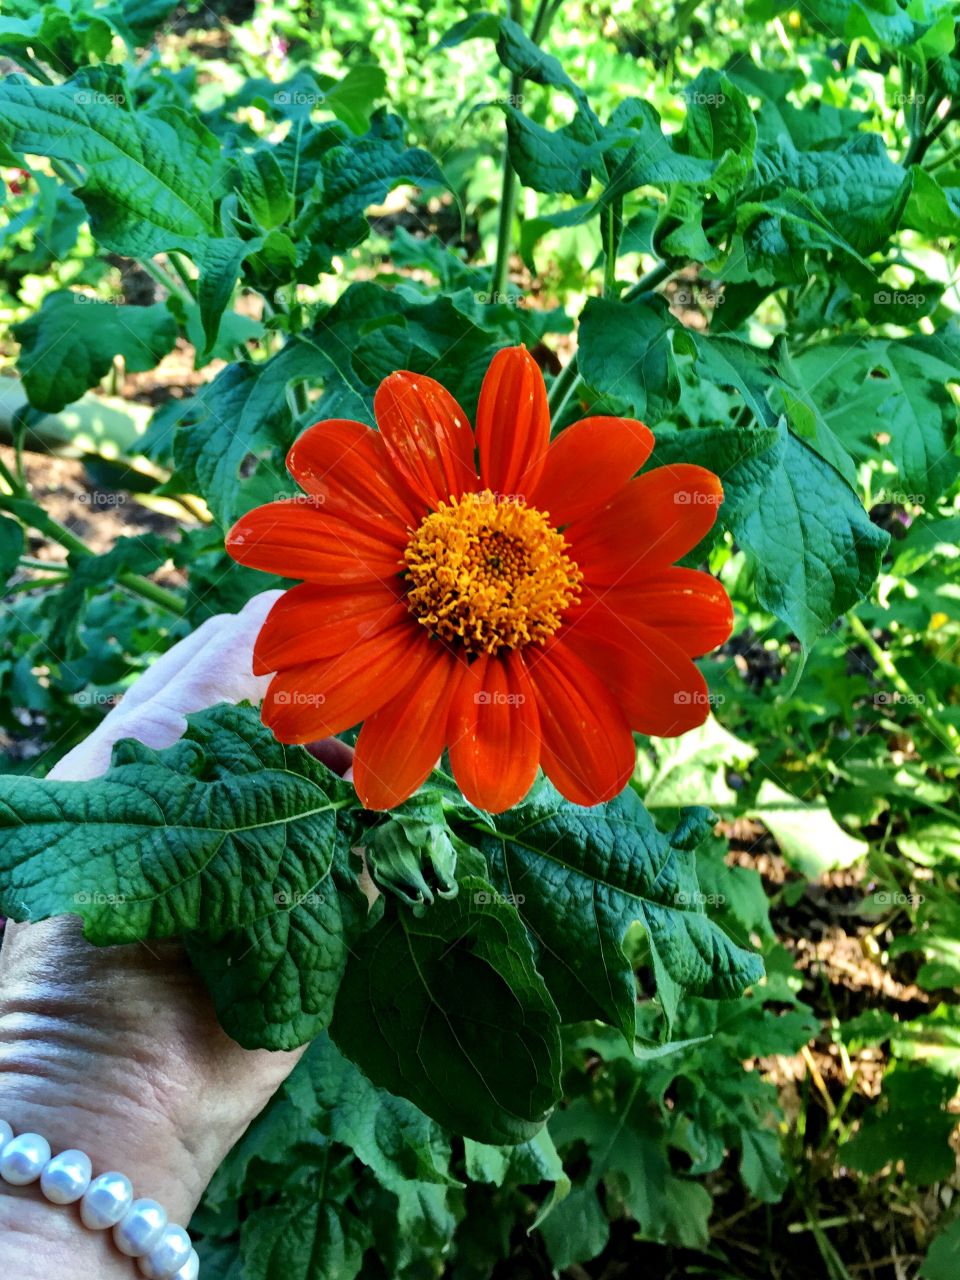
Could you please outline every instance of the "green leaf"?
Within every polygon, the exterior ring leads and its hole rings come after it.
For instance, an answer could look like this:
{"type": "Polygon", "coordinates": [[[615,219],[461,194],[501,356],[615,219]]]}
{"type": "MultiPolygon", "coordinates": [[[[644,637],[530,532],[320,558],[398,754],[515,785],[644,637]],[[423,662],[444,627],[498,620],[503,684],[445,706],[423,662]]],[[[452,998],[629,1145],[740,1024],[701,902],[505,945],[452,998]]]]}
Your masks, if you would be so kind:
{"type": "Polygon", "coordinates": [[[150,370],[173,349],[178,330],[174,318],[163,302],[145,307],[126,306],[105,302],[67,289],[47,294],[39,310],[11,330],[21,346],[17,364],[31,405],[47,412],[58,412],[101,381],[111,369],[115,356],[123,357],[128,373],[150,370]]]}
{"type": "Polygon", "coordinates": [[[191,717],[183,740],[159,752],[130,739],[117,743],[109,772],[90,782],[51,781],[19,776],[8,780],[0,813],[0,910],[15,920],[34,920],[67,913],[81,915],[86,937],[99,944],[131,941],[200,929],[215,938],[237,928],[264,922],[290,902],[300,901],[326,876],[339,840],[350,840],[349,829],[338,830],[337,811],[349,804],[352,789],[301,748],[280,746],[252,708],[224,704],[191,717]]]}
{"type": "Polygon", "coordinates": [[[740,1173],[745,1186],[761,1203],[772,1204],[780,1201],[789,1183],[789,1175],[780,1151],[780,1141],[776,1133],[770,1130],[743,1128],[741,1132],[742,1151],[740,1173]]]}
{"type": "Polygon", "coordinates": [[[580,113],[568,124],[556,130],[551,130],[533,121],[514,105],[505,102],[503,108],[506,119],[510,161],[523,185],[544,194],[569,194],[583,199],[590,187],[592,167],[598,162],[600,154],[592,127],[580,113]]]}
{"type": "Polygon", "coordinates": [[[191,962],[205,982],[224,1030],[243,1047],[251,1049],[292,1050],[310,1041],[329,1025],[347,958],[347,942],[338,891],[329,873],[307,892],[292,899],[281,891],[274,896],[278,910],[244,929],[231,932],[214,942],[199,934],[187,934],[184,939],[191,962]]]}
{"type": "Polygon", "coordinates": [[[579,372],[593,393],[627,403],[639,418],[654,421],[669,414],[680,398],[680,379],[673,344],[673,330],[666,322],[668,314],[665,303],[659,300],[649,306],[625,304],[614,300],[593,298],[588,300],[580,321],[578,355],[579,372]]]}
{"type": "Polygon", "coordinates": [[[288,187],[285,175],[272,151],[262,148],[248,154],[244,152],[239,158],[239,167],[241,178],[240,195],[248,211],[261,228],[269,230],[283,224],[293,210],[293,197],[288,187]]]}
{"type": "MultiPolygon", "coordinates": [[[[957,407],[945,384],[959,380],[960,338],[953,328],[935,333],[867,342],[836,342],[814,347],[796,360],[797,371],[812,390],[825,420],[857,460],[874,459],[878,454],[877,433],[890,436],[889,444],[880,447],[897,469],[902,494],[910,496],[910,505],[932,506],[960,474],[960,460],[956,457],[957,407]]],[[[885,295],[894,299],[897,291],[889,290],[885,295]]]]}
{"type": "Polygon", "coordinates": [[[902,167],[891,160],[879,133],[854,133],[834,149],[799,151],[791,142],[781,136],[775,148],[758,151],[756,159],[759,186],[778,193],[789,187],[807,198],[831,228],[858,253],[866,255],[880,247],[897,229],[911,190],[911,177],[902,167]]]}
{"type": "Polygon", "coordinates": [[[230,364],[194,398],[181,404],[175,423],[174,461],[187,487],[201,494],[217,520],[226,527],[255,505],[297,492],[284,467],[283,457],[296,435],[288,393],[291,383],[317,371],[318,362],[307,344],[295,340],[270,360],[260,365],[230,364]],[[261,463],[252,475],[251,461],[261,463]]]}
{"type": "Polygon", "coordinates": [[[0,515],[0,584],[5,584],[16,570],[19,558],[23,553],[24,545],[24,531],[19,522],[6,515],[0,515]]]}
{"type": "Polygon", "coordinates": [[[353,948],[330,1031],[339,1048],[376,1084],[406,1098],[452,1131],[489,1143],[517,1143],[535,1135],[558,1098],[560,1048],[556,1009],[534,965],[530,943],[515,909],[477,877],[465,877],[457,898],[437,903],[419,918],[390,903],[382,921],[368,931],[353,948]]]}
{"type": "Polygon", "coordinates": [[[16,152],[43,155],[79,167],[85,179],[75,192],[88,210],[93,235],[103,249],[133,257],[146,258],[176,248],[190,254],[200,269],[200,302],[209,347],[215,342],[220,315],[228,302],[246,248],[241,240],[221,237],[216,224],[214,200],[221,178],[220,144],[198,118],[176,107],[164,106],[152,112],[133,112],[104,99],[108,96],[70,85],[36,86],[8,82],[0,86],[0,139],[16,152]]]}
{"type": "Polygon", "coordinates": [[[757,127],[748,98],[724,73],[705,68],[684,91],[687,108],[684,135],[691,154],[706,159],[720,159],[728,150],[740,156],[746,169],[751,165],[757,137],[757,127]]]}
{"type": "Polygon", "coordinates": [[[898,1067],[885,1075],[880,1102],[874,1105],[857,1134],[840,1147],[840,1158],[854,1168],[869,1174],[877,1173],[885,1164],[902,1161],[905,1179],[915,1185],[925,1186],[948,1179],[955,1169],[955,1157],[949,1141],[958,1119],[945,1109],[956,1092],[956,1081],[925,1067],[898,1067]]]}
{"type": "MultiPolygon", "coordinates": [[[[544,781],[520,806],[496,819],[495,829],[479,828],[478,846],[485,854],[495,886],[515,905],[539,948],[538,965],[566,1022],[598,1017],[618,1027],[631,1046],[635,1037],[636,986],[632,965],[623,946],[626,932],[638,920],[644,927],[653,963],[683,989],[728,999],[762,976],[760,958],[735,945],[703,912],[692,852],[659,832],[637,795],[629,789],[609,803],[589,810],[570,804],[544,781]]],[[[704,811],[692,810],[687,817],[702,817],[704,811]]]]}
{"type": "Polygon", "coordinates": [[[954,1280],[960,1268],[960,1220],[956,1219],[933,1240],[919,1274],[921,1280],[954,1280]]]}
{"type": "Polygon", "coordinates": [[[375,1087],[353,1062],[343,1056],[325,1033],[309,1049],[301,1067],[285,1088],[302,1112],[310,1130],[322,1134],[348,1149],[375,1173],[380,1184],[397,1192],[410,1181],[456,1186],[456,1180],[449,1174],[450,1142],[437,1124],[407,1100],[375,1087]]]}
{"type": "Polygon", "coordinates": [[[332,112],[356,134],[362,134],[370,128],[373,102],[385,95],[387,82],[386,75],[382,68],[372,63],[363,63],[351,67],[343,78],[328,85],[325,90],[323,106],[332,112]]]}
{"type": "Polygon", "coordinates": [[[340,1280],[351,1280],[359,1273],[365,1252],[372,1242],[371,1227],[344,1205],[318,1199],[316,1191],[305,1190],[303,1194],[260,1209],[245,1221],[241,1235],[245,1274],[257,1276],[261,1280],[314,1280],[319,1275],[340,1280]]]}

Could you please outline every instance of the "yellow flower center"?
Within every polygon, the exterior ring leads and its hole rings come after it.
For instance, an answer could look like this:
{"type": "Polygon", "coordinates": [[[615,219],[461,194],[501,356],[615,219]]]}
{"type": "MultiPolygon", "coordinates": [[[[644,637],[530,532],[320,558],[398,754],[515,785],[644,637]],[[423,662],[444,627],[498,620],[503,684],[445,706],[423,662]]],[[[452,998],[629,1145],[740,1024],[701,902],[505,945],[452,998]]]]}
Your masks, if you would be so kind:
{"type": "Polygon", "coordinates": [[[438,510],[427,515],[413,533],[404,554],[408,584],[407,605],[418,621],[445,642],[459,640],[472,656],[544,642],[559,627],[564,611],[578,599],[582,573],[566,553],[569,545],[543,512],[485,490],[440,504],[438,510]]]}

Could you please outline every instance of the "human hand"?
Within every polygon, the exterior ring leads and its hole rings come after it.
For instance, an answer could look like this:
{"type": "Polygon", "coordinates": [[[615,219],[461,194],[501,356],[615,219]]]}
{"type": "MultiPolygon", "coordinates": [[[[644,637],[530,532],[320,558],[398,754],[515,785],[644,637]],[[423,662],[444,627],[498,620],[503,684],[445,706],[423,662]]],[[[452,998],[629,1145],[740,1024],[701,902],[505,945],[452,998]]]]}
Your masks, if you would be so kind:
{"type": "MultiPolygon", "coordinates": [[[[36,1131],[48,1139],[54,1151],[79,1147],[91,1157],[95,1173],[118,1169],[132,1179],[136,1194],[159,1200],[172,1220],[186,1224],[216,1167],[296,1063],[301,1054],[243,1050],[220,1029],[207,993],[175,941],[97,948],[83,940],[79,919],[67,916],[29,925],[8,924],[0,957],[0,1113],[18,1132],[36,1131]]],[[[113,742],[128,736],[160,749],[179,739],[186,727],[185,715],[222,701],[260,701],[267,679],[250,675],[253,642],[277,591],[254,598],[240,614],[212,618],[155,663],[89,737],[58,764],[49,776],[72,780],[95,777],[108,767],[113,742]]],[[[132,1262],[115,1251],[108,1233],[87,1232],[74,1210],[49,1206],[35,1186],[19,1189],[0,1184],[0,1254],[21,1280],[61,1274],[110,1280],[136,1275],[132,1262]]],[[[309,748],[336,772],[349,772],[351,749],[334,739],[309,748]]]]}

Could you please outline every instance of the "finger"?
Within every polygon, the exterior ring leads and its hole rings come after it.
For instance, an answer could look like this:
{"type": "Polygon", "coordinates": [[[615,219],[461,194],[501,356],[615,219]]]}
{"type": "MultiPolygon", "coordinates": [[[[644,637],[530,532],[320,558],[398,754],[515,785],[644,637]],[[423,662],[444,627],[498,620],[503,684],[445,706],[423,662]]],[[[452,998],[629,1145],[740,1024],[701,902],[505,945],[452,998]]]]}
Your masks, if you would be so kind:
{"type": "Polygon", "coordinates": [[[352,747],[335,737],[329,737],[307,744],[307,749],[312,755],[323,763],[334,772],[343,777],[352,776],[352,764],[354,751],[352,747]]]}

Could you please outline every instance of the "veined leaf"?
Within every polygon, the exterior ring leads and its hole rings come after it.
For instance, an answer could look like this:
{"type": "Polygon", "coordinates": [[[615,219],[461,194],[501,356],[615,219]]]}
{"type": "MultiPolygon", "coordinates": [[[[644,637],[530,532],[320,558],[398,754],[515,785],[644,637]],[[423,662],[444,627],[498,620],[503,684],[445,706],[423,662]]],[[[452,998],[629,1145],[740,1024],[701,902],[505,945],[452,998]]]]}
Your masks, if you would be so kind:
{"type": "Polygon", "coordinates": [[[376,1084],[406,1098],[451,1130],[487,1143],[519,1143],[533,1136],[546,1120],[559,1094],[560,1043],[556,1008],[534,964],[531,944],[515,908],[478,877],[463,877],[457,898],[436,903],[419,918],[395,905],[355,944],[341,988],[331,1032],[339,1048],[376,1084]]]}
{"type": "MultiPolygon", "coordinates": [[[[522,804],[496,819],[495,828],[478,828],[478,845],[485,854],[495,886],[516,908],[539,947],[537,963],[566,1022],[598,1017],[618,1027],[632,1047],[635,1036],[636,986],[632,966],[623,949],[624,934],[635,921],[645,928],[654,967],[660,967],[681,989],[730,999],[763,975],[760,958],[735,945],[704,913],[690,845],[679,829],[669,838],[658,830],[637,795],[629,789],[604,806],[587,810],[563,800],[545,781],[522,804]]],[[[705,810],[686,810],[699,821],[705,810]]]]}
{"type": "Polygon", "coordinates": [[[129,739],[116,744],[111,770],[90,782],[49,781],[26,777],[8,778],[0,807],[0,910],[15,920],[35,920],[66,913],[82,916],[86,937],[99,944],[125,942],[200,929],[214,938],[266,919],[312,892],[328,872],[338,842],[350,837],[338,828],[337,811],[350,803],[351,789],[302,748],[281,746],[261,723],[255,709],[224,704],[191,717],[184,739],[160,752],[129,739]]]}

